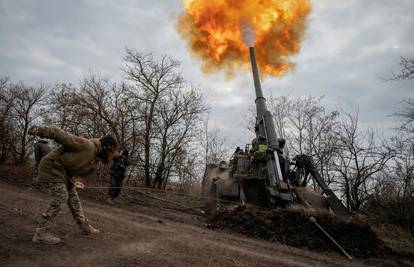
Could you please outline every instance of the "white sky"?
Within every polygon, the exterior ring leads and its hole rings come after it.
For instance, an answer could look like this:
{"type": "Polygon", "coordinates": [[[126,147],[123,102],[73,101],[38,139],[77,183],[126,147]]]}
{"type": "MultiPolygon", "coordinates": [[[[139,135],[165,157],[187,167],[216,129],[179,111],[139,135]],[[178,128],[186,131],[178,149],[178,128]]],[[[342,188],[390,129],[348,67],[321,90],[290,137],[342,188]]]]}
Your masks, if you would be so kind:
{"type": "MultiPolygon", "coordinates": [[[[247,107],[254,102],[253,83],[250,73],[241,73],[232,80],[226,80],[223,73],[208,75],[201,72],[199,60],[192,57],[184,42],[175,29],[175,18],[182,10],[181,0],[160,0],[156,1],[132,0],[113,1],[109,0],[40,0],[0,0],[0,76],[8,76],[13,81],[22,81],[29,84],[70,82],[75,84],[90,71],[117,80],[123,79],[121,68],[126,47],[146,52],[152,52],[156,55],[168,54],[181,61],[184,77],[203,89],[212,110],[211,119],[213,124],[236,145],[242,145],[249,141],[247,132],[241,128],[247,107]]],[[[390,74],[391,69],[398,70],[399,56],[414,57],[414,0],[346,0],[314,0],[308,28],[300,54],[292,59],[297,65],[295,70],[280,78],[268,78],[262,84],[265,95],[324,96],[323,104],[332,108],[340,106],[349,111],[359,110],[362,125],[389,131],[397,122],[391,115],[403,98],[414,97],[413,81],[385,82],[381,79],[390,74]]]]}

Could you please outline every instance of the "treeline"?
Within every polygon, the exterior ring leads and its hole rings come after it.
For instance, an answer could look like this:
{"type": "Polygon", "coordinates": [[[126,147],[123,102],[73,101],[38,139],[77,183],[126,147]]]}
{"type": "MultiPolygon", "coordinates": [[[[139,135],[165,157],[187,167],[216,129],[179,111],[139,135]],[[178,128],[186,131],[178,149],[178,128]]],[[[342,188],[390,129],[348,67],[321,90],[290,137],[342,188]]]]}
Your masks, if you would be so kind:
{"type": "Polygon", "coordinates": [[[77,85],[63,83],[52,86],[33,86],[12,82],[5,78],[0,79],[0,164],[23,164],[28,162],[33,152],[33,138],[26,133],[31,125],[45,125],[58,127],[80,136],[94,138],[110,133],[118,140],[121,149],[127,148],[130,153],[131,167],[129,171],[133,179],[142,180],[146,186],[164,188],[172,178],[184,189],[192,186],[201,175],[206,161],[212,161],[224,154],[223,148],[216,145],[221,142],[216,130],[208,128],[208,114],[209,108],[204,99],[199,88],[195,87],[181,76],[180,62],[168,56],[156,58],[152,55],[127,49],[124,61],[123,71],[125,79],[118,83],[94,74],[89,74],[77,85]]]}

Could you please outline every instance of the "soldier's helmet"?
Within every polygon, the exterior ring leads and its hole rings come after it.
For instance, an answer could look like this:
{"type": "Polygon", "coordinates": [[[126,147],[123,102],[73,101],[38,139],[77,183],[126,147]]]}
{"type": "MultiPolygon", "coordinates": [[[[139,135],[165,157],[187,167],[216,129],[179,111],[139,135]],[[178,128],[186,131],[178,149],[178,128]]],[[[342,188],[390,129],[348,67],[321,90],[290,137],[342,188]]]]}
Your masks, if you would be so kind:
{"type": "Polygon", "coordinates": [[[283,149],[284,145],[285,147],[286,141],[284,138],[279,138],[278,140],[279,148],[282,149],[283,149]]]}
{"type": "Polygon", "coordinates": [[[102,146],[103,151],[104,150],[109,149],[114,149],[116,148],[118,144],[116,140],[113,136],[109,135],[106,135],[99,139],[101,140],[100,141],[102,146]]]}

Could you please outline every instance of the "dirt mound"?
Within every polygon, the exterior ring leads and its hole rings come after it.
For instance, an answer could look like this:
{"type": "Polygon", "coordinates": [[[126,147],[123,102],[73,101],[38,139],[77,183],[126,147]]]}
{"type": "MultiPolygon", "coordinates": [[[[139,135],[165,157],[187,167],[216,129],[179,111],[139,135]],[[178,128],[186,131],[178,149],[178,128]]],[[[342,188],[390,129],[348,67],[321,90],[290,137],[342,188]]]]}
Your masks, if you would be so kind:
{"type": "Polygon", "coordinates": [[[354,221],[347,222],[328,213],[306,211],[299,209],[260,210],[255,208],[235,207],[237,208],[218,211],[209,221],[209,227],[216,229],[224,229],[229,230],[249,236],[283,243],[292,246],[319,251],[333,251],[337,252],[338,250],[324,235],[314,224],[309,221],[310,216],[315,217],[318,223],[350,254],[355,257],[363,258],[372,257],[383,257],[391,252],[376,235],[368,224],[354,221]]]}

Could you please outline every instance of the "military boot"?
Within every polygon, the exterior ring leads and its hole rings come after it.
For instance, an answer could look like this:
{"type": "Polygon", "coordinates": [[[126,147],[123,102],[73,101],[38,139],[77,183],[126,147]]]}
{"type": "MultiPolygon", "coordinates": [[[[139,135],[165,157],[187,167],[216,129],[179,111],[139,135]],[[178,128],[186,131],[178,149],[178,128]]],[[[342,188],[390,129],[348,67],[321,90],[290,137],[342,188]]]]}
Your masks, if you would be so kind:
{"type": "Polygon", "coordinates": [[[108,204],[113,205],[116,203],[110,198],[108,198],[107,201],[108,204]]]}
{"type": "Polygon", "coordinates": [[[34,243],[53,244],[57,244],[61,242],[61,239],[52,235],[49,231],[48,227],[43,227],[41,228],[37,228],[32,240],[34,243]]]}
{"type": "Polygon", "coordinates": [[[79,226],[80,229],[82,234],[85,235],[95,235],[100,233],[101,232],[97,229],[91,226],[88,221],[87,221],[80,223],[79,226]]]}

